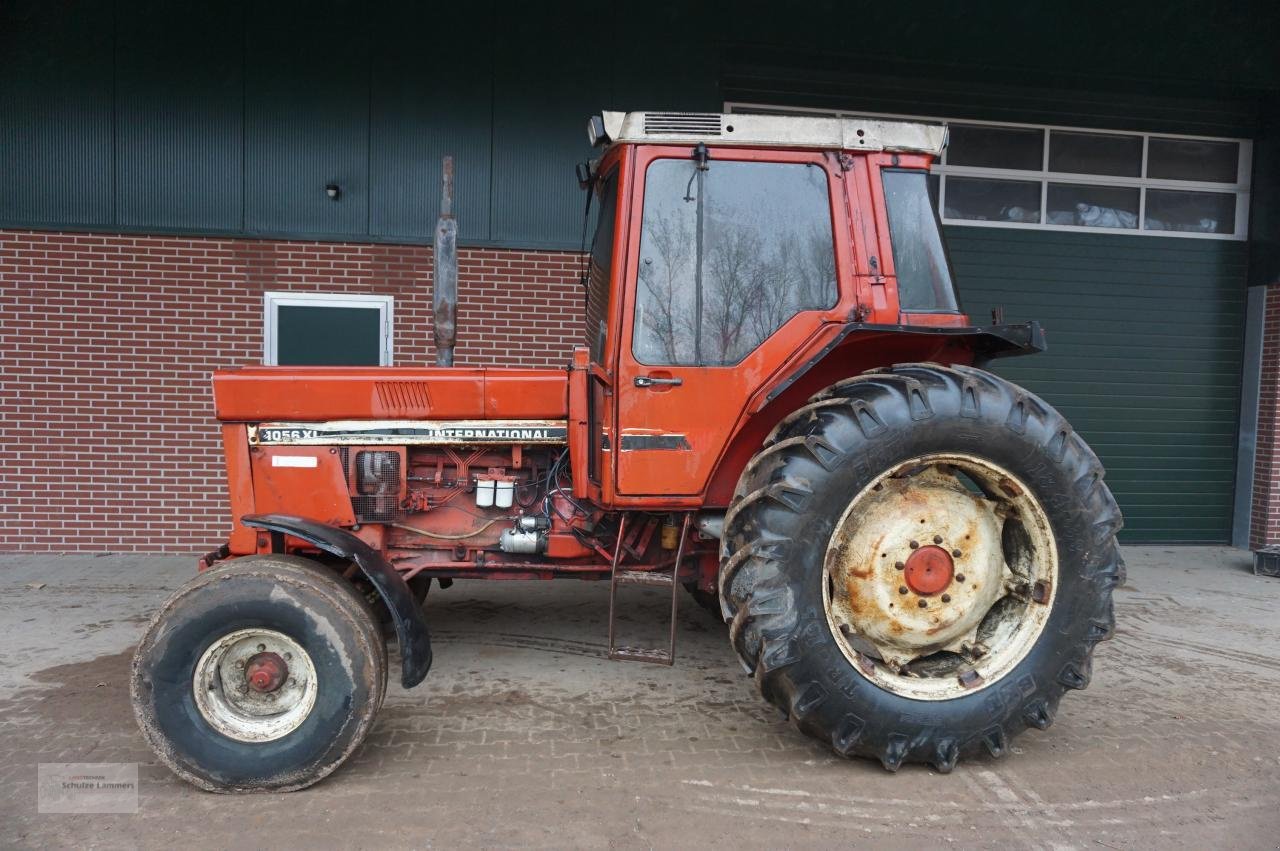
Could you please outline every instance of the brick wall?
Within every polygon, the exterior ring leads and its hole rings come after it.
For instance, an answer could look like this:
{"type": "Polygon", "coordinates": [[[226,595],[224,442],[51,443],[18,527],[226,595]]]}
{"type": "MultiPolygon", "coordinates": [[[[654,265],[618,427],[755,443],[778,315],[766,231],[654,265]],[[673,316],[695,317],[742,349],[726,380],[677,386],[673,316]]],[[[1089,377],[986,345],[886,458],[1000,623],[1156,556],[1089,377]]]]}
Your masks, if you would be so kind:
{"type": "Polygon", "coordinates": [[[1263,546],[1280,544],[1280,284],[1273,284],[1267,287],[1264,313],[1257,437],[1251,515],[1250,548],[1255,550],[1263,546]]]}
{"type": "MultiPolygon", "coordinates": [[[[263,292],[270,289],[394,295],[396,365],[430,365],[431,250],[421,246],[0,231],[0,551],[92,551],[205,552],[224,539],[229,522],[209,381],[211,370],[262,362],[263,292]]],[[[460,253],[458,366],[567,364],[570,346],[582,339],[578,257],[573,253],[462,249],[460,253]]]]}

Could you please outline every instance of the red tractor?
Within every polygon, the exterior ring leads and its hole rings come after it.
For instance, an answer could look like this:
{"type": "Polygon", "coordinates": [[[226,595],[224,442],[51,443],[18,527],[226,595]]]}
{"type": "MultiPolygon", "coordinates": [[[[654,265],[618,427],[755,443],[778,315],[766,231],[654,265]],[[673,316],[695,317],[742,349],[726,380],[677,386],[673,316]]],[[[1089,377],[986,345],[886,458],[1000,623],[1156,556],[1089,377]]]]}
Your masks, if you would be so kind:
{"type": "Polygon", "coordinates": [[[565,369],[452,368],[452,222],[446,214],[436,237],[437,368],[246,368],[214,376],[234,523],[228,541],[201,561],[201,573],[167,602],[146,630],[133,664],[132,693],[140,728],[161,759],[182,777],[207,790],[299,789],[330,773],[362,742],[384,697],[389,666],[382,622],[397,638],[403,687],[419,685],[432,664],[422,601],[431,580],[589,578],[611,581],[609,657],[672,664],[675,644],[662,649],[618,647],[613,636],[612,592],[629,583],[670,588],[673,616],[681,586],[727,621],[732,646],[764,698],[841,755],[876,758],[889,770],[918,761],[948,772],[962,756],[1003,753],[1022,729],[1049,727],[1063,692],[1088,685],[1093,646],[1113,633],[1112,590],[1125,575],[1115,536],[1122,520],[1097,458],[1057,411],[1036,396],[980,368],[991,359],[1044,349],[1038,324],[977,326],[960,311],[927,173],[946,140],[944,128],[887,121],[742,115],[605,112],[588,125],[600,158],[578,169],[595,234],[584,257],[586,339],[565,369]]]}

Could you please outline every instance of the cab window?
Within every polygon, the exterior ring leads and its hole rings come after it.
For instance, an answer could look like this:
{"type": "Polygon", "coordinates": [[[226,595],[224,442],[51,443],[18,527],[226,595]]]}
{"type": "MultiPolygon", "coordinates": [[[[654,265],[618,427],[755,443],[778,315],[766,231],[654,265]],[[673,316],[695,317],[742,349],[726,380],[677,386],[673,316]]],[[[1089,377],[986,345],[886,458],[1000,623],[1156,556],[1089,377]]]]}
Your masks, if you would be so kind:
{"type": "Polygon", "coordinates": [[[607,332],[612,287],[610,277],[613,250],[617,200],[618,169],[614,168],[600,183],[598,190],[598,213],[590,251],[587,281],[586,322],[587,345],[593,362],[602,363],[607,332]]]}
{"type": "Polygon", "coordinates": [[[951,272],[934,203],[931,198],[927,180],[927,172],[919,170],[884,170],[883,185],[900,310],[911,312],[956,312],[958,308],[951,272]]]}
{"type": "Polygon", "coordinates": [[[632,348],[635,360],[647,365],[727,366],[737,363],[787,321],[802,311],[832,308],[838,299],[828,181],[825,169],[813,164],[728,161],[711,158],[702,169],[695,160],[660,159],[647,168],[632,348]]]}

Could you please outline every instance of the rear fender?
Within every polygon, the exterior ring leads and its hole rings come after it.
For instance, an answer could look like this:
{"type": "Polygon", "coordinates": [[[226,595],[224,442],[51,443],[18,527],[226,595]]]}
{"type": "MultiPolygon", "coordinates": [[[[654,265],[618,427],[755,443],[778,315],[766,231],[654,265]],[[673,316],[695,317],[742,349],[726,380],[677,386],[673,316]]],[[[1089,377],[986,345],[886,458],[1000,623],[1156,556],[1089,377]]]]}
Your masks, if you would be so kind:
{"type": "Polygon", "coordinates": [[[428,628],[421,610],[402,576],[375,550],[356,536],[346,530],[301,517],[279,514],[247,515],[241,518],[241,524],[303,539],[328,553],[354,562],[377,591],[392,616],[400,647],[402,664],[402,684],[406,689],[415,686],[425,678],[431,665],[432,657],[428,628]]]}
{"type": "Polygon", "coordinates": [[[728,507],[743,469],[761,448],[767,436],[780,421],[807,402],[810,396],[842,379],[896,364],[921,361],[982,366],[994,358],[1039,353],[1047,348],[1043,331],[1036,321],[1017,325],[959,326],[878,325],[854,322],[846,323],[829,341],[787,370],[776,375],[749,400],[742,421],[714,467],[704,498],[704,506],[712,508],[728,507]]]}

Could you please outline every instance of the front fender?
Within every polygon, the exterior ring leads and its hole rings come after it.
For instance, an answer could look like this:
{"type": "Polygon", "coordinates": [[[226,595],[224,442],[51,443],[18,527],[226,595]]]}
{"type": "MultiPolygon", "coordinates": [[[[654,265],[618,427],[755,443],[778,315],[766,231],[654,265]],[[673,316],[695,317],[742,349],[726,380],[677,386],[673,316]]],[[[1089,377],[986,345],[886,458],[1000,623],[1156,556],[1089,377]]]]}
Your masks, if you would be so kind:
{"type": "Polygon", "coordinates": [[[400,647],[402,671],[402,684],[406,689],[415,686],[425,678],[431,666],[432,656],[428,629],[421,609],[416,603],[403,577],[375,550],[359,538],[346,530],[305,518],[281,514],[245,515],[240,521],[245,525],[300,538],[331,554],[354,562],[377,591],[391,613],[400,647]]]}

